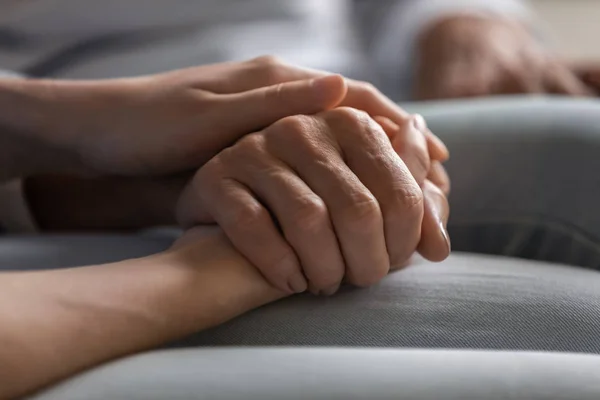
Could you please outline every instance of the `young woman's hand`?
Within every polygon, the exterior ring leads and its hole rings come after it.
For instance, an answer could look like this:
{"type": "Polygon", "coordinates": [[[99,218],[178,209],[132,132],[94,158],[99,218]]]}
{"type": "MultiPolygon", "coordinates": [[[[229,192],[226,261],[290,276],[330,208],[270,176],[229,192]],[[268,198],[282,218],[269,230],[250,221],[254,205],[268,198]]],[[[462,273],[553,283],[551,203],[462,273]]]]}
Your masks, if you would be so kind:
{"type": "Polygon", "coordinates": [[[290,66],[270,57],[262,57],[251,61],[203,66],[146,77],[100,81],[82,81],[78,82],[26,80],[0,81],[0,105],[5,105],[0,112],[0,126],[18,134],[10,136],[10,143],[17,143],[17,136],[27,136],[32,140],[23,140],[25,154],[35,147],[45,148],[50,156],[42,158],[57,165],[43,165],[45,172],[65,171],[63,164],[69,165],[71,171],[133,176],[164,175],[198,168],[219,152],[246,134],[262,129],[287,116],[318,113],[340,105],[349,106],[396,120],[407,114],[369,84],[339,78],[328,73],[290,66]]]}

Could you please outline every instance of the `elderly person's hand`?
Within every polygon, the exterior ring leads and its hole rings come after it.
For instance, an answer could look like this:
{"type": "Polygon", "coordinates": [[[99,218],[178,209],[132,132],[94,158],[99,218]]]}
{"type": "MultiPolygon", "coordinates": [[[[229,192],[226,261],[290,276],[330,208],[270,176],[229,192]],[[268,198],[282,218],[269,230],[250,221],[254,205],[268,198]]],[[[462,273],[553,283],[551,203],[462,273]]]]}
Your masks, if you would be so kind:
{"type": "MultiPolygon", "coordinates": [[[[233,243],[265,276],[273,285],[288,292],[302,292],[309,288],[313,293],[333,294],[343,281],[365,287],[377,282],[394,267],[403,265],[416,249],[432,261],[447,258],[450,248],[445,226],[448,216],[448,205],[442,190],[425,179],[430,175],[431,165],[425,137],[429,134],[421,118],[407,117],[396,122],[384,117],[371,118],[367,113],[350,108],[337,108],[312,116],[301,115],[285,118],[265,129],[246,136],[233,146],[223,151],[200,169],[183,194],[178,207],[178,219],[185,226],[215,222],[219,224],[233,243]]],[[[444,174],[432,173],[442,186],[448,188],[444,174]]]]}
{"type": "Polygon", "coordinates": [[[420,99],[437,99],[523,93],[540,93],[582,96],[592,93],[565,63],[560,61],[536,39],[530,31],[520,22],[502,17],[466,15],[448,17],[433,24],[423,33],[417,46],[417,58],[414,96],[420,99]]]}

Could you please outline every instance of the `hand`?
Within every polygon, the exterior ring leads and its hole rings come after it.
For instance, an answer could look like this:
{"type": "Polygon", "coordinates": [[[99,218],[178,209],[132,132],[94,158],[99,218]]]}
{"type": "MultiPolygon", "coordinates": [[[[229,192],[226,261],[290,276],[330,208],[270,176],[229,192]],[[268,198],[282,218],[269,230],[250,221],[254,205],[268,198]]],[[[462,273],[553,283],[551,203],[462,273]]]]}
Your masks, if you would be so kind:
{"type": "MultiPolygon", "coordinates": [[[[446,200],[442,192],[433,185],[425,184],[423,191],[392,145],[385,131],[365,113],[349,108],[338,108],[315,116],[296,116],[283,119],[263,130],[246,136],[235,145],[223,151],[200,169],[181,197],[178,208],[178,219],[185,226],[214,222],[219,224],[233,243],[264,275],[273,285],[288,292],[302,292],[309,287],[313,292],[334,293],[344,278],[351,284],[365,286],[375,283],[388,273],[392,266],[402,265],[418,247],[426,257],[437,260],[444,259],[450,251],[445,226],[448,213],[446,200]],[[424,210],[423,193],[429,197],[424,210]]],[[[405,152],[427,146],[424,132],[418,131],[412,118],[403,118],[394,133],[394,125],[387,125],[392,141],[401,131],[413,139],[405,141],[405,152]]],[[[416,175],[425,180],[428,160],[412,164],[416,175]]]]}
{"type": "MultiPolygon", "coordinates": [[[[186,231],[163,255],[159,254],[158,257],[166,256],[168,265],[176,265],[190,273],[192,277],[188,278],[191,283],[198,283],[203,281],[198,275],[199,273],[204,275],[204,282],[212,279],[205,279],[210,276],[218,276],[222,284],[227,286],[228,290],[219,290],[230,299],[222,304],[231,313],[238,314],[262,304],[280,299],[290,294],[279,290],[270,285],[256,268],[245,259],[234,247],[219,227],[210,226],[197,226],[186,231]]],[[[214,313],[212,317],[220,321],[210,323],[216,325],[232,317],[222,313],[214,313]]],[[[164,259],[158,262],[165,263],[164,259]]]]}
{"type": "Polygon", "coordinates": [[[255,268],[236,251],[218,229],[208,231],[197,228],[189,231],[168,251],[146,257],[122,261],[118,263],[72,268],[23,272],[0,272],[0,339],[4,345],[0,347],[0,364],[2,371],[2,383],[0,387],[0,400],[21,398],[61,380],[111,360],[149,350],[197,332],[214,327],[253,309],[282,298],[287,294],[273,288],[255,268]]]}
{"type": "Polygon", "coordinates": [[[569,68],[554,57],[537,41],[524,25],[516,21],[499,17],[486,17],[462,15],[449,17],[436,23],[421,36],[418,46],[418,58],[416,76],[415,96],[420,99],[436,99],[524,93],[542,93],[581,96],[591,94],[586,87],[569,68]]]}
{"type": "MultiPolygon", "coordinates": [[[[52,116],[51,121],[43,121],[42,127],[60,133],[58,141],[73,143],[84,167],[101,174],[134,175],[161,175],[198,168],[225,147],[229,146],[245,134],[259,130],[286,116],[300,114],[313,114],[341,105],[353,106],[375,115],[382,115],[394,120],[404,116],[404,112],[369,84],[348,80],[343,82],[327,73],[289,66],[269,56],[245,62],[210,65],[141,78],[71,83],[57,81],[38,91],[45,94],[52,110],[43,114],[52,116]]],[[[432,146],[436,146],[435,140],[430,138],[432,146]]]]}
{"type": "Polygon", "coordinates": [[[596,96],[600,96],[600,65],[597,63],[585,62],[587,63],[580,63],[573,67],[574,73],[578,76],[581,81],[585,83],[590,91],[596,96]]]}

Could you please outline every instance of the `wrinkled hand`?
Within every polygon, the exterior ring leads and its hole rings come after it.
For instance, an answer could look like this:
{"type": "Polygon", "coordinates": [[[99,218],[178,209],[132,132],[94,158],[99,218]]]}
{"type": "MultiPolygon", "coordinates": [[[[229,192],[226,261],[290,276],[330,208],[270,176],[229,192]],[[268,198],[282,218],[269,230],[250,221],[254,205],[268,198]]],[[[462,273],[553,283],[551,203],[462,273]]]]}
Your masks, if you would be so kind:
{"type": "Polygon", "coordinates": [[[581,96],[590,94],[589,90],[567,66],[558,60],[544,48],[524,25],[516,21],[499,17],[489,17],[463,15],[449,17],[438,22],[425,31],[419,40],[416,73],[415,96],[420,99],[436,99],[524,93],[542,93],[581,96]]]}
{"type": "Polygon", "coordinates": [[[407,157],[406,164],[398,154],[426,154],[430,135],[418,118],[416,123],[409,115],[397,119],[378,117],[379,124],[363,112],[348,108],[338,108],[313,116],[295,116],[285,118],[263,130],[246,136],[234,145],[220,153],[200,169],[181,197],[178,207],[178,220],[185,226],[217,222],[238,250],[254,264],[273,285],[288,292],[301,292],[309,288],[313,293],[333,294],[343,280],[357,286],[367,286],[380,280],[392,267],[403,265],[417,248],[428,259],[441,260],[448,256],[449,246],[445,226],[448,215],[448,204],[442,191],[425,179],[431,170],[429,157],[407,157]],[[413,176],[423,182],[423,190],[413,176]]]}
{"type": "Polygon", "coordinates": [[[140,78],[70,83],[60,82],[51,87],[54,120],[53,129],[75,146],[84,167],[101,174],[132,175],[162,175],[198,168],[220,151],[248,133],[259,130],[289,115],[318,113],[340,105],[350,106],[361,109],[373,115],[381,115],[396,120],[404,116],[404,112],[369,84],[350,80],[343,85],[329,73],[291,66],[271,57],[262,57],[251,61],[210,65],[140,78]]]}

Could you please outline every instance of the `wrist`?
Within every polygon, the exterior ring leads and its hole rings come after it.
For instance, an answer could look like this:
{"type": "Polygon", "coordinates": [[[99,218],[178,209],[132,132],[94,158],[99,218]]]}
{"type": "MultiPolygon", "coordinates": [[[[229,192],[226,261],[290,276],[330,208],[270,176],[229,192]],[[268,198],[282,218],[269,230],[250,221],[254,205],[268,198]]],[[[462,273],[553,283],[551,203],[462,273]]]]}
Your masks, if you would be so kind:
{"type": "Polygon", "coordinates": [[[189,313],[184,319],[196,324],[190,329],[195,330],[218,325],[251,310],[288,296],[287,294],[271,286],[258,270],[236,251],[221,231],[215,228],[194,228],[193,239],[189,240],[189,230],[184,237],[184,243],[178,242],[171,250],[156,256],[155,263],[170,266],[171,274],[179,276],[179,284],[173,295],[178,297],[181,305],[179,309],[189,313]],[[209,315],[204,313],[207,303],[211,304],[210,309],[214,311],[209,315]]]}

